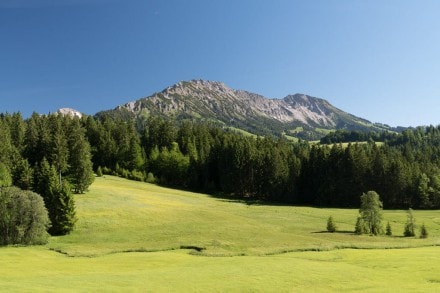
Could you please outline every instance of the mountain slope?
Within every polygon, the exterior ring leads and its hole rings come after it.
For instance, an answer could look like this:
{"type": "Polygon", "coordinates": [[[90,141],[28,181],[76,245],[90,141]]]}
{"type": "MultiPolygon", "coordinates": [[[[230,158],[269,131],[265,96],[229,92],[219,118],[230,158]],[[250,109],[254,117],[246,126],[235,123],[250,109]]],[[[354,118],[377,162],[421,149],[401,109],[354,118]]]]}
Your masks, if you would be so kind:
{"type": "Polygon", "coordinates": [[[368,121],[345,112],[331,105],[328,101],[302,94],[289,95],[282,99],[269,99],[257,94],[241,90],[235,90],[228,87],[224,83],[200,80],[193,80],[186,82],[180,82],[148,97],[119,106],[113,110],[102,112],[96,115],[110,114],[124,118],[133,117],[140,118],[155,115],[172,118],[178,120],[189,118],[215,122],[228,127],[238,128],[252,133],[265,135],[270,134],[280,135],[282,133],[307,139],[316,139],[323,136],[327,131],[339,129],[371,131],[392,130],[388,127],[380,124],[374,124],[368,121]]]}

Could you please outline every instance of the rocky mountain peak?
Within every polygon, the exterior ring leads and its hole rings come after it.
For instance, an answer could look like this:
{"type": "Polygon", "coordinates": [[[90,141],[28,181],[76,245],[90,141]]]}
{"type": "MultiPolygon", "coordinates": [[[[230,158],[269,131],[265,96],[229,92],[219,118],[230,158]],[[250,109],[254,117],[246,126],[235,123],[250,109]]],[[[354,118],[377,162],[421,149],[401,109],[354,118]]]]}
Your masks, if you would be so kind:
{"type": "Polygon", "coordinates": [[[138,117],[145,117],[156,115],[177,120],[186,119],[207,120],[224,126],[242,129],[257,134],[265,134],[270,133],[278,135],[282,133],[288,133],[308,139],[316,139],[322,137],[328,130],[342,129],[376,131],[385,130],[368,121],[345,112],[333,106],[326,100],[303,94],[289,95],[282,99],[270,99],[258,94],[242,90],[232,89],[222,82],[201,80],[191,80],[189,81],[182,81],[150,96],[119,106],[113,111],[138,117]]]}
{"type": "Polygon", "coordinates": [[[57,113],[64,116],[69,116],[73,118],[74,117],[82,118],[83,114],[80,112],[74,109],[70,108],[62,108],[58,110],[57,110],[56,114],[57,113]]]}

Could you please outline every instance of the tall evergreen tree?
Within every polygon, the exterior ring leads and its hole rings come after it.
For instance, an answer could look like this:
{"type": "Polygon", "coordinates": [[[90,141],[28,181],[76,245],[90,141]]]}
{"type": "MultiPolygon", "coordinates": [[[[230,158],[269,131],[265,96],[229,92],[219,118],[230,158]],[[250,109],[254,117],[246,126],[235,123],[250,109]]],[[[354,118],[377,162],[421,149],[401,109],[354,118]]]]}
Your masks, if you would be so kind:
{"type": "Polygon", "coordinates": [[[69,135],[69,151],[70,155],[69,160],[69,177],[74,189],[75,193],[84,193],[93,182],[94,181],[93,166],[91,159],[91,151],[90,146],[88,142],[85,137],[85,130],[81,126],[78,119],[74,119],[72,123],[69,135]]]}
{"type": "Polygon", "coordinates": [[[50,216],[52,224],[48,231],[52,235],[64,235],[68,234],[72,231],[77,220],[76,215],[74,199],[71,193],[71,188],[67,182],[63,182],[62,185],[58,186],[53,192],[51,205],[50,216]]]}
{"type": "Polygon", "coordinates": [[[51,225],[49,232],[52,235],[64,235],[70,233],[72,230],[76,221],[74,200],[70,191],[70,186],[65,182],[61,185],[59,185],[57,171],[55,167],[50,165],[45,157],[38,167],[35,172],[34,187],[35,191],[42,196],[49,214],[51,225]]]}
{"type": "Polygon", "coordinates": [[[59,185],[63,184],[62,183],[62,174],[67,170],[68,166],[68,160],[69,154],[67,138],[65,132],[63,128],[62,121],[63,117],[58,115],[51,115],[50,117],[51,137],[52,135],[51,146],[51,153],[50,155],[52,164],[54,165],[58,173],[59,185]]]}

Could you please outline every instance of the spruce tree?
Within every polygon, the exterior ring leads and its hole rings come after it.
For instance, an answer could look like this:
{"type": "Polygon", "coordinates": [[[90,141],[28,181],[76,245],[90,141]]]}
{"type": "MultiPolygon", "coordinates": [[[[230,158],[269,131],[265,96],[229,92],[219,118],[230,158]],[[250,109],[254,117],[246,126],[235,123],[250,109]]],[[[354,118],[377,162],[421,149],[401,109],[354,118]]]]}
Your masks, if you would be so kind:
{"type": "Polygon", "coordinates": [[[387,222],[386,231],[386,235],[388,236],[392,236],[392,231],[391,226],[389,221],[387,222]]]}
{"type": "Polygon", "coordinates": [[[332,233],[336,231],[337,228],[335,224],[334,223],[333,218],[334,217],[330,216],[327,221],[327,231],[332,233]]]}
{"type": "Polygon", "coordinates": [[[51,206],[53,207],[50,212],[50,216],[52,224],[48,232],[52,235],[64,235],[68,234],[72,231],[77,220],[73,195],[71,193],[71,189],[67,182],[63,182],[62,186],[58,186],[53,192],[51,206]]]}
{"type": "Polygon", "coordinates": [[[424,238],[423,239],[428,237],[428,233],[426,228],[424,224],[422,224],[420,231],[420,238],[424,238]]]}
{"type": "Polygon", "coordinates": [[[61,186],[62,182],[62,174],[67,170],[68,166],[68,161],[69,153],[67,139],[62,124],[62,117],[58,116],[52,115],[49,120],[51,129],[51,134],[52,138],[51,143],[51,161],[57,170],[59,183],[61,186]]]}
{"type": "Polygon", "coordinates": [[[13,179],[14,183],[14,185],[24,190],[31,190],[33,185],[33,183],[34,177],[33,179],[34,174],[33,170],[30,165],[26,159],[22,159],[24,160],[19,161],[16,167],[15,167],[13,179]]]}
{"type": "Polygon", "coordinates": [[[42,196],[49,214],[49,217],[52,224],[49,230],[50,235],[64,235],[69,233],[73,228],[76,221],[74,200],[67,182],[63,182],[61,186],[58,181],[58,176],[56,168],[48,163],[45,157],[36,170],[34,182],[34,190],[42,196]]]}
{"type": "Polygon", "coordinates": [[[85,133],[84,129],[82,129],[78,119],[75,119],[72,123],[69,136],[69,154],[70,152],[69,163],[70,167],[68,172],[71,183],[75,193],[84,193],[91,184],[93,183],[94,179],[93,167],[91,159],[91,149],[89,144],[85,137],[85,133]]]}
{"type": "Polygon", "coordinates": [[[12,178],[8,167],[4,164],[0,162],[0,187],[7,187],[12,185],[12,178]]]}

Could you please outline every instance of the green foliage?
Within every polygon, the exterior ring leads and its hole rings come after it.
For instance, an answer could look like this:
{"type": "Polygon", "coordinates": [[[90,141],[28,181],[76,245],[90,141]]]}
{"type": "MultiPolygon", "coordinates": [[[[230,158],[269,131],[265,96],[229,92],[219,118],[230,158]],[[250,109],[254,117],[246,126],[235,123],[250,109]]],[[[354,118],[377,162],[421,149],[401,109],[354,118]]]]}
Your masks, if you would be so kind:
{"type": "Polygon", "coordinates": [[[144,180],[148,183],[151,183],[152,184],[156,183],[156,179],[153,173],[149,172],[147,175],[146,180],[144,180]]]}
{"type": "Polygon", "coordinates": [[[90,145],[85,136],[85,131],[80,125],[77,119],[73,121],[70,131],[69,142],[69,151],[70,155],[69,162],[70,167],[69,170],[69,176],[73,189],[75,193],[84,193],[93,182],[94,180],[94,176],[93,167],[91,159],[91,154],[90,145]]]}
{"type": "Polygon", "coordinates": [[[392,229],[389,221],[388,220],[386,227],[386,235],[388,236],[392,236],[392,229]]]}
{"type": "Polygon", "coordinates": [[[23,159],[18,162],[14,171],[14,185],[24,190],[31,190],[33,185],[34,176],[34,172],[30,165],[26,159],[23,159]]]}
{"type": "MultiPolygon", "coordinates": [[[[384,205],[389,208],[440,208],[440,127],[429,126],[406,130],[401,134],[387,134],[387,140],[382,144],[375,144],[371,139],[369,143],[359,144],[311,145],[303,141],[293,143],[282,138],[245,136],[209,121],[199,122],[184,120],[178,125],[172,120],[161,119],[150,113],[147,119],[138,122],[115,119],[105,115],[99,118],[89,117],[81,119],[52,115],[39,115],[34,113],[26,122],[19,114],[5,114],[0,116],[0,161],[9,171],[0,172],[0,178],[6,173],[6,181],[24,189],[29,189],[36,184],[33,180],[35,171],[44,159],[55,168],[58,186],[64,179],[70,182],[74,192],[83,193],[94,180],[93,171],[102,166],[104,174],[114,174],[135,180],[146,180],[148,172],[154,174],[159,183],[186,189],[220,194],[237,199],[250,199],[306,205],[342,207],[358,207],[360,203],[358,195],[367,190],[376,190],[380,195],[384,205]]],[[[370,133],[370,138],[385,135],[381,133],[370,133]]]]}
{"type": "Polygon", "coordinates": [[[102,166],[98,166],[98,168],[96,172],[96,173],[98,177],[102,177],[103,175],[103,171],[101,167],[102,166]]]}
{"type": "Polygon", "coordinates": [[[356,221],[355,228],[355,234],[359,235],[363,234],[368,233],[364,222],[361,216],[358,216],[356,221]]]}
{"type": "Polygon", "coordinates": [[[407,213],[407,219],[404,230],[404,236],[407,237],[411,237],[415,236],[415,227],[416,229],[415,223],[415,219],[413,214],[413,210],[410,208],[407,213]]]}
{"type": "Polygon", "coordinates": [[[12,185],[12,178],[8,167],[4,164],[0,162],[0,187],[7,187],[12,185]]]}
{"type": "Polygon", "coordinates": [[[62,186],[58,186],[52,193],[49,205],[49,214],[51,219],[52,225],[49,229],[49,233],[52,235],[65,235],[70,233],[73,229],[77,220],[76,215],[74,199],[71,193],[71,188],[65,181],[62,186]]]}
{"type": "Polygon", "coordinates": [[[64,181],[61,186],[59,184],[55,167],[50,165],[44,158],[35,172],[34,189],[36,191],[42,196],[49,213],[49,217],[51,221],[52,225],[49,230],[49,233],[53,235],[64,235],[70,233],[72,230],[76,221],[74,200],[71,194],[71,188],[68,183],[64,181]]]}
{"type": "Polygon", "coordinates": [[[333,218],[334,217],[330,216],[327,221],[327,225],[326,228],[328,232],[332,232],[330,233],[336,232],[337,227],[336,226],[333,220],[333,218]]]}
{"type": "Polygon", "coordinates": [[[29,191],[24,191],[15,187],[2,187],[0,190],[0,244],[4,245],[13,244],[43,244],[47,242],[48,236],[46,231],[50,224],[47,211],[41,197],[36,193],[29,191]]]}
{"type": "Polygon", "coordinates": [[[420,238],[424,239],[427,238],[428,238],[428,234],[425,224],[422,224],[421,228],[420,229],[420,238]]]}
{"type": "Polygon", "coordinates": [[[365,192],[361,197],[361,206],[359,212],[363,222],[366,229],[366,233],[372,234],[373,235],[377,235],[382,233],[382,227],[381,222],[383,217],[382,212],[383,207],[378,194],[374,191],[370,191],[365,194],[365,192]]]}

